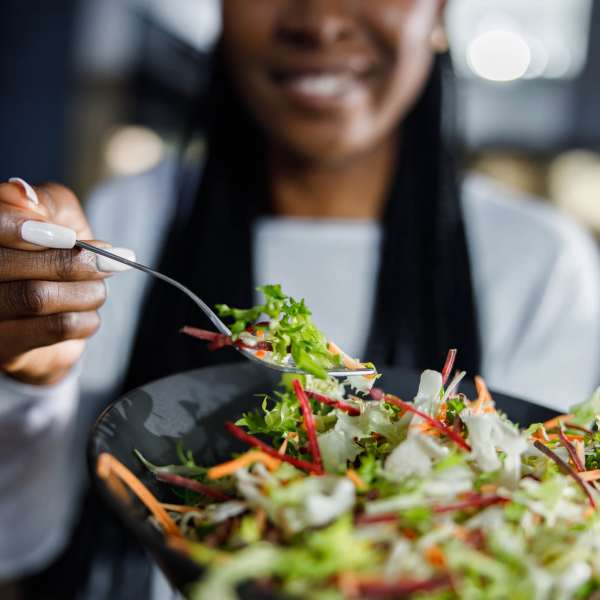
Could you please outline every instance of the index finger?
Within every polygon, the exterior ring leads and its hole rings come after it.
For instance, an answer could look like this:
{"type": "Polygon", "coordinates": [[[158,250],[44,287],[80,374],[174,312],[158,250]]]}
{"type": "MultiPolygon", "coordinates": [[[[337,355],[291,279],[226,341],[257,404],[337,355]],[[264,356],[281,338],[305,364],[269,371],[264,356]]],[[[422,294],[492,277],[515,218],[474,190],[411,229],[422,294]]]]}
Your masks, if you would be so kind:
{"type": "Polygon", "coordinates": [[[75,227],[80,228],[84,234],[90,233],[86,221],[76,199],[70,198],[63,192],[56,201],[56,195],[50,194],[51,184],[34,188],[14,183],[0,184],[0,246],[13,249],[37,251],[47,248],[72,248],[77,238],[77,231],[75,227]],[[32,192],[36,202],[32,200],[32,192]]]}

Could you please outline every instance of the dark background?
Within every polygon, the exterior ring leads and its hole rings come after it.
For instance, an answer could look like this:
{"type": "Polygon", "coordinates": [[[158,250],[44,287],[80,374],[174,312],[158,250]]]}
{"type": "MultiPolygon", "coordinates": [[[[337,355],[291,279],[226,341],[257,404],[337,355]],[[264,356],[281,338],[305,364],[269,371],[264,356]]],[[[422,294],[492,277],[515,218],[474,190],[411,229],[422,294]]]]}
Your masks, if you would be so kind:
{"type": "MultiPolygon", "coordinates": [[[[218,0],[2,0],[0,8],[0,181],[17,175],[33,182],[49,179],[64,181],[84,198],[97,182],[108,176],[140,172],[179,146],[191,102],[205,75],[208,52],[218,32],[218,0]]],[[[460,138],[471,168],[487,174],[508,185],[547,198],[569,212],[596,233],[600,235],[600,120],[597,114],[600,108],[600,4],[591,0],[450,0],[447,21],[452,53],[458,76],[460,138]],[[484,32],[498,29],[518,34],[531,46],[533,66],[540,44],[561,45],[570,65],[549,65],[546,73],[537,68],[510,82],[495,82],[476,74],[466,58],[471,43],[484,32]]],[[[499,61],[511,55],[512,49],[506,45],[497,49],[499,61]]]]}

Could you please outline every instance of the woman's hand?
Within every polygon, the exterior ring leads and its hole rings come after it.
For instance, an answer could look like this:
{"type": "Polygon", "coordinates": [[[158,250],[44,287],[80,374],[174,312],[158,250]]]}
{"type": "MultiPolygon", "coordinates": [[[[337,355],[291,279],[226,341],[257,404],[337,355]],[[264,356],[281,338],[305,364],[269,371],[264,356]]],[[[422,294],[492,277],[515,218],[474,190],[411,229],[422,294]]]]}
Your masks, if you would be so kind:
{"type": "MultiPolygon", "coordinates": [[[[59,382],[78,360],[83,352],[86,339],[95,333],[101,323],[97,311],[106,299],[106,287],[103,280],[108,276],[106,261],[98,261],[95,254],[80,250],[45,249],[24,241],[36,237],[42,242],[49,223],[63,227],[48,229],[57,244],[75,234],[78,239],[92,239],[91,230],[77,198],[69,189],[53,183],[31,188],[24,182],[11,179],[12,183],[0,184],[0,371],[22,382],[44,385],[59,382]]],[[[47,235],[47,245],[52,245],[51,235],[47,235]]],[[[110,245],[98,243],[102,248],[110,245]]]]}

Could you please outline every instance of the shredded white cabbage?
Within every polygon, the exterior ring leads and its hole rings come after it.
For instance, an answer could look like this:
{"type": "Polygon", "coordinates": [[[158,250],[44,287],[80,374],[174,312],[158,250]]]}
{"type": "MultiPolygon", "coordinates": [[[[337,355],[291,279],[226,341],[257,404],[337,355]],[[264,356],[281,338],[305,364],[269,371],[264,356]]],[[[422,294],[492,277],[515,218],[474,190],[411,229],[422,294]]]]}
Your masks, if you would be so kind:
{"type": "Polygon", "coordinates": [[[496,471],[503,467],[503,484],[512,487],[516,486],[521,476],[521,455],[526,451],[528,444],[523,435],[515,428],[500,417],[498,413],[474,413],[471,408],[466,408],[461,412],[460,417],[467,427],[469,434],[468,438],[472,449],[471,455],[481,470],[485,472],[496,471]],[[498,454],[498,449],[506,454],[503,464],[498,454]]]}
{"type": "Polygon", "coordinates": [[[337,429],[333,429],[323,434],[317,436],[319,448],[325,469],[330,472],[345,470],[348,461],[353,461],[361,450],[359,446],[353,442],[352,437],[348,436],[345,432],[337,429]]]}
{"type": "Polygon", "coordinates": [[[389,479],[398,481],[413,475],[424,477],[431,472],[433,461],[442,458],[448,454],[449,450],[430,436],[419,433],[416,429],[411,429],[406,440],[398,445],[387,458],[384,465],[384,472],[389,479]]]}
{"type": "Polygon", "coordinates": [[[414,404],[421,410],[431,416],[437,415],[442,400],[441,391],[443,386],[441,373],[431,370],[426,370],[421,374],[420,382],[417,394],[414,400],[414,404]]]}

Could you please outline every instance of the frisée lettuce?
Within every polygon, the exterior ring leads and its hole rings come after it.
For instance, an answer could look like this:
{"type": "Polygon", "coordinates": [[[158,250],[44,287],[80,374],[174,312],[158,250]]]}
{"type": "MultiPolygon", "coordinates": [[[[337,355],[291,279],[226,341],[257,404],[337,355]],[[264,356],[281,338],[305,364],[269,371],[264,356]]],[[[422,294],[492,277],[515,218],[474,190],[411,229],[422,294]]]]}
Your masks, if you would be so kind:
{"type": "MultiPolygon", "coordinates": [[[[165,503],[141,494],[154,522],[172,544],[204,567],[206,576],[188,591],[191,600],[236,599],[238,585],[250,584],[268,593],[321,600],[365,598],[568,600],[593,598],[600,588],[600,518],[598,510],[600,483],[600,389],[571,412],[521,430],[498,409],[482,378],[476,377],[477,397],[469,398],[458,390],[464,373],[453,373],[456,351],[452,350],[442,370],[425,370],[411,403],[371,384],[358,390],[326,374],[326,369],[344,359],[316,328],[305,305],[283,294],[279,286],[264,286],[265,303],[247,310],[219,306],[220,315],[231,318],[232,343],[267,344],[277,361],[290,354],[307,375],[285,375],[275,390],[263,396],[258,407],[225,424],[228,433],[249,448],[216,465],[197,464],[194,457],[180,449],[181,465],[155,465],[136,453],[149,472],[179,495],[178,503],[165,503]]],[[[139,494],[139,483],[122,465],[114,470],[139,494]]]]}

